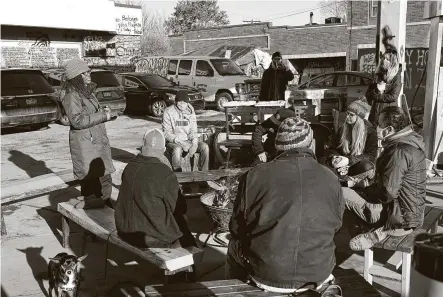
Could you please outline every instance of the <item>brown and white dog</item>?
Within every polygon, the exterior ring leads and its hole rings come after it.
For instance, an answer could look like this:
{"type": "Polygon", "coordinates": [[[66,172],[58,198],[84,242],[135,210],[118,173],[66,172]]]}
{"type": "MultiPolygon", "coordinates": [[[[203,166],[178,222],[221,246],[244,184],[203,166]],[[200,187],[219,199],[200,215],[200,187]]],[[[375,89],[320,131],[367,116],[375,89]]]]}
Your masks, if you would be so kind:
{"type": "Polygon", "coordinates": [[[79,263],[85,259],[88,255],[84,255],[80,257],[73,256],[66,253],[58,253],[54,258],[50,258],[50,261],[48,265],[49,287],[49,296],[52,297],[52,290],[55,289],[56,297],[69,296],[75,296],[78,285],[79,279],[79,263]]]}

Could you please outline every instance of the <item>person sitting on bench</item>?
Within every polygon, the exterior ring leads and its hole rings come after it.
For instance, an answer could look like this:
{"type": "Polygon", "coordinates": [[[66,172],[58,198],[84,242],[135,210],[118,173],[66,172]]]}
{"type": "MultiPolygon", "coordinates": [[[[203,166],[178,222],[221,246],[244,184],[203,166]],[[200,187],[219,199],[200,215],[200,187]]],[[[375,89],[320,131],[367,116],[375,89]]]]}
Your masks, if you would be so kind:
{"type": "Polygon", "coordinates": [[[166,108],[163,115],[162,126],[166,138],[168,151],[172,152],[172,159],[171,161],[174,172],[178,172],[182,171],[181,164],[182,158],[186,156],[193,157],[196,152],[200,154],[198,167],[200,171],[207,171],[209,168],[209,148],[207,144],[198,140],[196,115],[192,106],[189,102],[189,97],[185,91],[179,91],[176,95],[175,104],[166,108]]]}
{"type": "Polygon", "coordinates": [[[258,165],[240,177],[237,197],[234,203],[232,216],[229,225],[231,237],[228,247],[226,263],[226,279],[239,279],[243,281],[250,279],[259,287],[267,291],[286,294],[307,290],[309,284],[315,283],[314,287],[317,288],[333,279],[332,272],[335,265],[335,252],[334,235],[341,226],[344,207],[342,192],[338,177],[316,160],[312,149],[313,143],[313,132],[306,120],[291,117],[282,122],[276,135],[275,146],[282,153],[272,161],[258,165]]]}
{"type": "Polygon", "coordinates": [[[368,249],[388,236],[401,236],[406,235],[422,225],[424,216],[426,192],[426,165],[423,138],[408,125],[408,120],[402,109],[396,106],[391,106],[382,110],[378,120],[379,125],[377,129],[378,136],[382,141],[383,151],[376,161],[374,183],[368,187],[367,181],[357,182],[351,179],[347,182],[349,187],[366,187],[360,190],[343,189],[347,209],[366,222],[372,224],[373,230],[356,236],[350,240],[350,248],[355,251],[368,249]]]}
{"type": "Polygon", "coordinates": [[[275,140],[276,134],[281,123],[283,121],[287,118],[296,116],[292,107],[288,108],[281,108],[273,115],[260,124],[257,124],[254,131],[252,135],[252,150],[255,157],[256,155],[254,162],[252,166],[270,161],[276,156],[277,151],[275,147],[275,140]]]}
{"type": "Polygon", "coordinates": [[[370,111],[371,107],[367,102],[365,96],[348,105],[345,122],[338,130],[334,138],[329,154],[325,160],[319,160],[331,169],[335,173],[339,176],[341,180],[346,181],[348,176],[352,176],[354,180],[372,179],[374,175],[374,167],[377,156],[378,146],[378,140],[376,131],[371,124],[364,118],[370,111]]]}
{"type": "Polygon", "coordinates": [[[177,177],[169,167],[161,161],[163,155],[165,151],[165,139],[162,131],[158,129],[147,130],[144,136],[141,153],[128,163],[122,174],[122,181],[115,209],[115,221],[118,234],[123,240],[134,246],[142,248],[147,247],[164,247],[171,248],[193,246],[198,246],[187,225],[186,214],[187,209],[185,198],[181,195],[177,177]]]}

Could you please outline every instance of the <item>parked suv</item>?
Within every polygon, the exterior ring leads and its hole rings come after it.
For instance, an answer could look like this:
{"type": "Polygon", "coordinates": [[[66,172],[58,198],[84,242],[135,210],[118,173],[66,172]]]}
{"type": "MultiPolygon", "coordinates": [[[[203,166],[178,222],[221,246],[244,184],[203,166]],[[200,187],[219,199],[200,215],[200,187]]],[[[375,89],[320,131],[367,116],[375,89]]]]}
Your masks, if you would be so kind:
{"type": "MultiPolygon", "coordinates": [[[[92,69],[91,74],[91,78],[92,82],[96,83],[97,87],[94,93],[97,99],[102,106],[109,106],[113,111],[122,112],[126,109],[126,99],[124,95],[124,89],[115,75],[112,71],[100,69],[92,69]]],[[[52,84],[57,91],[60,107],[62,111],[62,115],[59,121],[64,125],[70,125],[69,121],[63,108],[61,102],[63,95],[61,92],[60,87],[61,76],[64,71],[61,69],[51,69],[44,72],[49,83],[52,84]]]]}
{"type": "Polygon", "coordinates": [[[1,69],[1,127],[6,128],[20,126],[31,126],[35,128],[40,128],[45,126],[49,123],[57,120],[61,114],[57,104],[55,91],[45,78],[43,74],[40,70],[32,69],[20,69],[1,69]]]}
{"type": "Polygon", "coordinates": [[[118,74],[124,87],[127,100],[126,113],[133,113],[137,112],[148,113],[156,117],[161,117],[166,107],[174,104],[176,93],[180,90],[187,90],[191,105],[197,110],[205,108],[205,103],[203,95],[197,89],[187,86],[180,86],[159,75],[133,72],[131,73],[124,73],[118,74]]]}
{"type": "Polygon", "coordinates": [[[211,104],[215,103],[217,109],[223,111],[223,104],[228,101],[241,100],[235,86],[238,83],[243,83],[248,77],[232,59],[210,56],[154,56],[152,57],[144,57],[138,60],[135,64],[137,72],[142,72],[156,74],[160,74],[180,85],[187,85],[195,87],[201,91],[206,102],[211,104]]]}

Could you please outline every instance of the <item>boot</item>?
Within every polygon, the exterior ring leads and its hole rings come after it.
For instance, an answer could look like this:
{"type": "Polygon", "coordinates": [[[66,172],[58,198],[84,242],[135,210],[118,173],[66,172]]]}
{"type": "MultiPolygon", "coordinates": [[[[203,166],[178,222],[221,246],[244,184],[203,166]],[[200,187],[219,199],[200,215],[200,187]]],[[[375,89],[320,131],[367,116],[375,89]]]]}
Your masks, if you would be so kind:
{"type": "Polygon", "coordinates": [[[81,197],[74,198],[69,201],[70,204],[74,206],[74,208],[79,209],[87,209],[102,208],[106,205],[102,198],[98,198],[86,199],[85,200],[83,196],[79,196],[81,197]]]}

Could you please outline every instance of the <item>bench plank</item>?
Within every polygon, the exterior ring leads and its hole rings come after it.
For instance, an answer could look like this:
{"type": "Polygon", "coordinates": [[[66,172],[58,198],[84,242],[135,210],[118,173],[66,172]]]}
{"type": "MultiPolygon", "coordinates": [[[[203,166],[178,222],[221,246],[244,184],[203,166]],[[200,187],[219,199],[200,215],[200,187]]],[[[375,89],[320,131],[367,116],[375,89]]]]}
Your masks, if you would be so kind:
{"type": "Polygon", "coordinates": [[[240,175],[248,171],[251,167],[245,167],[247,168],[225,169],[211,170],[207,171],[185,172],[177,172],[176,175],[179,183],[199,182],[217,180],[223,177],[240,175]]]}
{"type": "MultiPolygon", "coordinates": [[[[286,294],[266,292],[256,287],[244,283],[239,280],[231,279],[233,280],[226,280],[208,281],[199,283],[181,284],[166,286],[159,285],[151,286],[146,286],[145,291],[146,297],[166,297],[170,296],[179,297],[177,296],[198,297],[218,296],[229,297],[278,297],[289,296],[286,294]]],[[[345,296],[380,297],[380,294],[373,288],[355,271],[351,269],[343,269],[337,268],[332,272],[336,278],[336,284],[341,287],[345,296]]],[[[305,297],[311,296],[309,293],[303,293],[296,296],[305,297]]]]}
{"type": "Polygon", "coordinates": [[[97,209],[75,209],[70,203],[58,203],[58,210],[63,216],[79,225],[99,237],[123,248],[154,264],[163,269],[174,271],[184,267],[192,265],[200,260],[203,255],[203,250],[196,247],[180,248],[175,249],[161,248],[149,248],[143,249],[135,247],[127,243],[117,236],[114,217],[114,210],[108,207],[97,209]]]}

